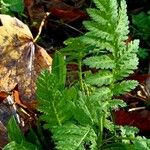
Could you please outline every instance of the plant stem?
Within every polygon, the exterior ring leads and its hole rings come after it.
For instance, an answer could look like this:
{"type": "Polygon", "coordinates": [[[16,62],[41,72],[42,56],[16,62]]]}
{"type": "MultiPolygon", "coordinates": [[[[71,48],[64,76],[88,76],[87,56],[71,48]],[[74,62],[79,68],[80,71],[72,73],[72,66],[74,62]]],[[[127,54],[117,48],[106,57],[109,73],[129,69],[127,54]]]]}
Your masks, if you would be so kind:
{"type": "Polygon", "coordinates": [[[97,144],[99,148],[99,150],[100,150],[103,142],[103,136],[104,124],[105,114],[102,113],[98,116],[100,116],[99,123],[99,130],[98,137],[97,144]]]}
{"type": "Polygon", "coordinates": [[[80,59],[78,59],[78,70],[79,80],[80,86],[82,91],[84,91],[83,81],[82,72],[82,60],[80,59]]]}

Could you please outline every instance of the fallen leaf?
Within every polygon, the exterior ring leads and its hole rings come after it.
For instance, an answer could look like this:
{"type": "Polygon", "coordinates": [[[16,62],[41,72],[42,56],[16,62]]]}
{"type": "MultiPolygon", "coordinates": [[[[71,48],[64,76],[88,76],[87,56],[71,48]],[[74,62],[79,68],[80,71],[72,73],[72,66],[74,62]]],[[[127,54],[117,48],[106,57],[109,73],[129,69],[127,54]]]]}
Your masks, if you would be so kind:
{"type": "Polygon", "coordinates": [[[17,90],[13,90],[13,95],[15,102],[15,103],[24,108],[27,108],[27,106],[23,104],[22,103],[19,96],[19,92],[17,90]]]}
{"type": "Polygon", "coordinates": [[[49,8],[49,10],[53,16],[59,17],[58,18],[63,20],[64,21],[69,23],[72,22],[79,20],[82,20],[87,19],[88,15],[84,12],[78,9],[74,9],[70,6],[71,7],[70,9],[62,8],[56,8],[58,7],[53,8],[49,8]]]}
{"type": "Polygon", "coordinates": [[[0,102],[3,102],[6,98],[8,95],[7,93],[2,91],[1,93],[0,91],[0,102]]]}
{"type": "Polygon", "coordinates": [[[143,110],[141,110],[129,112],[124,110],[119,110],[114,112],[115,123],[118,125],[124,125],[122,126],[127,125],[134,126],[140,129],[140,131],[144,131],[146,132],[150,131],[150,111],[145,109],[143,110]]]}
{"type": "Polygon", "coordinates": [[[83,20],[88,18],[88,14],[80,9],[67,4],[64,1],[60,0],[56,0],[48,1],[50,0],[40,1],[36,1],[36,2],[32,0],[24,0],[24,3],[29,15],[30,19],[37,23],[39,26],[39,23],[42,19],[44,15],[45,7],[47,11],[51,13],[51,16],[57,17],[59,19],[63,20],[65,22],[70,23],[76,21],[83,20]],[[38,12],[38,16],[37,14],[38,12]]]}
{"type": "Polygon", "coordinates": [[[9,92],[14,89],[15,86],[18,85],[18,90],[22,101],[29,101],[35,100],[35,81],[37,77],[39,72],[43,69],[48,68],[51,66],[52,60],[51,58],[44,49],[37,45],[34,41],[32,34],[27,25],[26,25],[22,22],[16,18],[6,15],[2,15],[0,13],[0,66],[0,91],[9,92]]]}

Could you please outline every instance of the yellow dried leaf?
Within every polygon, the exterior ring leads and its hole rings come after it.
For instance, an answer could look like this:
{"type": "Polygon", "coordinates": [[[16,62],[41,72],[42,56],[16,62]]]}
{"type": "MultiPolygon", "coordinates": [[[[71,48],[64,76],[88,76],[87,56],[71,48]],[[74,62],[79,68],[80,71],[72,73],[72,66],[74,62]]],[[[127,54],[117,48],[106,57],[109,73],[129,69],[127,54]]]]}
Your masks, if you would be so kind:
{"type": "Polygon", "coordinates": [[[3,91],[8,92],[14,89],[15,86],[18,85],[19,92],[22,100],[29,100],[31,101],[35,99],[35,81],[39,72],[43,69],[48,68],[51,66],[52,60],[45,50],[33,42],[33,37],[28,26],[16,18],[11,16],[5,15],[0,14],[0,91],[3,91]]]}

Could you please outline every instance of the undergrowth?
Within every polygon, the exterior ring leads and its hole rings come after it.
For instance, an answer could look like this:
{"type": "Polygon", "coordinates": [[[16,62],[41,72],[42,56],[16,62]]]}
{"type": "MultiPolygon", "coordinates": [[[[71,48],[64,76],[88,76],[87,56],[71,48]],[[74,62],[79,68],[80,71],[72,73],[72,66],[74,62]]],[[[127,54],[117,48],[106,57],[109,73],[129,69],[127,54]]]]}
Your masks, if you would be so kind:
{"type": "Polygon", "coordinates": [[[13,0],[13,4],[11,0],[0,0],[0,13],[5,14],[14,15],[16,13],[20,14],[18,15],[23,15],[24,9],[24,4],[23,0],[13,0]]]}
{"type": "MultiPolygon", "coordinates": [[[[37,81],[37,96],[39,104],[38,109],[41,113],[40,120],[44,123],[43,127],[51,132],[53,141],[55,145],[55,149],[62,150],[132,150],[146,150],[150,149],[150,141],[144,137],[137,136],[138,129],[133,127],[124,127],[115,125],[112,114],[115,109],[126,106],[125,101],[115,98],[134,89],[138,84],[136,81],[127,79],[128,76],[133,73],[136,68],[137,70],[138,60],[137,54],[139,41],[135,40],[128,43],[125,42],[128,38],[129,31],[128,26],[128,20],[125,0],[121,0],[119,4],[116,0],[93,0],[96,7],[87,9],[89,15],[91,20],[83,22],[84,25],[87,30],[87,34],[76,38],[72,38],[65,41],[66,47],[57,52],[55,55],[51,72],[47,70],[42,72],[37,81]],[[76,63],[78,67],[78,79],[76,79],[70,84],[66,83],[67,70],[65,66],[69,63],[76,63]],[[89,68],[83,70],[85,66],[89,68]]],[[[8,149],[7,145],[4,149],[8,149]]],[[[36,149],[40,149],[40,147],[36,147],[36,149]]]]}

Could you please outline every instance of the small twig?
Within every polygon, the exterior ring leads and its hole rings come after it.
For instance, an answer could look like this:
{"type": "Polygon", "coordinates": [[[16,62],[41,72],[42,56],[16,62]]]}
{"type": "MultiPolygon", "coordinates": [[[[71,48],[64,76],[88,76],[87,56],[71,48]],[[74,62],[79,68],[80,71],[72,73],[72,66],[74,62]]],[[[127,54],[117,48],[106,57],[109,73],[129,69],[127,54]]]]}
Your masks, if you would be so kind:
{"type": "Polygon", "coordinates": [[[37,35],[34,39],[33,42],[36,42],[40,35],[42,31],[42,29],[44,25],[46,18],[51,14],[48,12],[47,11],[43,19],[39,28],[38,34],[37,35]]]}
{"type": "Polygon", "coordinates": [[[64,25],[80,33],[81,34],[83,34],[83,32],[72,26],[61,21],[57,21],[51,20],[53,22],[64,25]]]}
{"type": "Polygon", "coordinates": [[[64,25],[82,34],[83,34],[83,32],[79,30],[68,24],[64,23],[61,23],[64,25]]]}
{"type": "Polygon", "coordinates": [[[131,96],[133,98],[139,99],[143,101],[145,101],[145,99],[141,97],[133,95],[129,93],[128,93],[125,95],[131,96]]]}
{"type": "Polygon", "coordinates": [[[137,107],[135,108],[130,108],[128,111],[128,112],[140,110],[146,109],[146,107],[137,107]]]}

